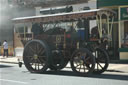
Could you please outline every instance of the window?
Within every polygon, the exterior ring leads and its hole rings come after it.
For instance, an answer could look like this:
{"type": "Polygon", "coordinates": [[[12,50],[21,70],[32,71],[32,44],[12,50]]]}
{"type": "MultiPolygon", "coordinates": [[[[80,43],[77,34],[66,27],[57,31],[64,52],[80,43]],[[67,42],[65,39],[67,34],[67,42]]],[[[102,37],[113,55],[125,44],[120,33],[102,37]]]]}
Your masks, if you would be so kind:
{"type": "Polygon", "coordinates": [[[128,21],[124,21],[124,32],[122,41],[123,41],[122,47],[127,48],[128,48],[128,21]]]}

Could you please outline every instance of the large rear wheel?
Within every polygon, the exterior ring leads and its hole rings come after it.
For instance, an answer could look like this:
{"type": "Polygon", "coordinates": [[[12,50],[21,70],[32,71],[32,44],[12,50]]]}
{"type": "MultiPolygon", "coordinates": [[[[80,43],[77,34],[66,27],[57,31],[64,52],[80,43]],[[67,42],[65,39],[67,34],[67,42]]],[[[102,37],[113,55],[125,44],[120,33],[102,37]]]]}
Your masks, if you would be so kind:
{"type": "Polygon", "coordinates": [[[42,73],[46,71],[48,67],[49,63],[48,65],[49,60],[50,52],[48,45],[43,41],[39,40],[32,40],[28,42],[25,46],[23,56],[23,60],[26,67],[30,72],[42,73]]]}

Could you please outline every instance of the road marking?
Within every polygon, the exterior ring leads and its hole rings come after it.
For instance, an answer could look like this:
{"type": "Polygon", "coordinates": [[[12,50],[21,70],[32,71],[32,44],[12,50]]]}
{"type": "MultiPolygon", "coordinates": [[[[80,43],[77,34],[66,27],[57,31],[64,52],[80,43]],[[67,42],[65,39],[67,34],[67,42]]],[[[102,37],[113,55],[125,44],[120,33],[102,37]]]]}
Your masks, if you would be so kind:
{"type": "Polygon", "coordinates": [[[29,84],[26,82],[18,81],[5,79],[0,79],[0,81],[4,81],[16,83],[29,84]]]}

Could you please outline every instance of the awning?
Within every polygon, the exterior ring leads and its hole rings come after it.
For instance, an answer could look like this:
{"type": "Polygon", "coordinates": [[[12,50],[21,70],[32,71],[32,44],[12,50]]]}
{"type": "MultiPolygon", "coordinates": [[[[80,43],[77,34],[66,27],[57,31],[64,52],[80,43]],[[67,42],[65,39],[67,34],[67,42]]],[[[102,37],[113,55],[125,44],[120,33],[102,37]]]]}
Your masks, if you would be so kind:
{"type": "Polygon", "coordinates": [[[41,22],[45,23],[54,22],[61,21],[74,20],[86,18],[87,19],[88,18],[92,18],[92,19],[96,17],[96,15],[100,13],[101,12],[109,12],[112,16],[116,13],[115,12],[109,9],[94,9],[92,10],[86,10],[74,12],[66,13],[53,14],[45,15],[36,16],[24,17],[17,18],[11,19],[15,22],[13,23],[19,23],[34,22],[38,22],[36,23],[41,22]]]}

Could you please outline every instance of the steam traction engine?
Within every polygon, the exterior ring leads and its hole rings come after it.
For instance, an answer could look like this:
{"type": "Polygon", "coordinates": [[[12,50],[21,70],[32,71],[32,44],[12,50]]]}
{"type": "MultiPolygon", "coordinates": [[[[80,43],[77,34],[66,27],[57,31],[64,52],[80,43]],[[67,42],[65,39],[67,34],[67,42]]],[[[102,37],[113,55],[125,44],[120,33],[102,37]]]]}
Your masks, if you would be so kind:
{"type": "Polygon", "coordinates": [[[47,32],[46,32],[41,35],[35,37],[35,39],[30,41],[26,44],[24,49],[23,60],[27,69],[31,72],[42,72],[40,73],[45,72],[49,67],[52,70],[58,70],[62,69],[67,65],[68,61],[71,61],[71,66],[73,70],[73,71],[81,73],[89,73],[93,72],[95,65],[95,59],[91,52],[88,49],[84,48],[80,48],[79,43],[79,38],[76,33],[76,37],[70,33],[70,34],[65,32],[65,30],[61,28],[56,28],[51,30],[52,32],[50,34],[47,32]],[[89,68],[86,67],[86,65],[89,65],[89,68]]]}
{"type": "MultiPolygon", "coordinates": [[[[29,41],[25,44],[23,55],[23,60],[26,67],[30,72],[43,73],[45,73],[49,67],[50,70],[60,70],[64,68],[68,63],[70,60],[71,67],[73,71],[79,74],[85,75],[93,73],[95,73],[99,74],[103,72],[107,69],[109,61],[108,55],[104,48],[103,49],[101,45],[104,45],[105,47],[104,41],[104,39],[102,43],[100,38],[98,41],[93,41],[92,42],[90,38],[89,41],[85,40],[85,34],[86,30],[80,32],[79,30],[75,31],[76,23],[79,23],[80,20],[91,19],[96,19],[100,18],[99,21],[100,19],[105,17],[100,17],[96,15],[101,12],[109,12],[111,16],[113,16],[113,12],[109,10],[104,10],[96,9],[96,10],[68,13],[59,14],[47,15],[35,17],[18,18],[14,19],[13,19],[15,23],[24,23],[29,22],[40,23],[42,27],[42,30],[37,31],[37,27],[35,30],[34,39],[29,41]],[[67,28],[63,28],[64,23],[72,23],[72,24],[71,28],[67,28]],[[53,27],[51,29],[49,25],[53,25],[53,27]],[[95,44],[90,44],[90,43],[94,43],[95,44]],[[38,33],[35,32],[40,32],[38,33]],[[99,42],[100,40],[100,44],[99,42]]],[[[82,25],[81,23],[80,27],[82,25]]],[[[101,24],[100,28],[102,26],[101,24]]],[[[31,29],[34,30],[34,28],[31,29]]]]}

